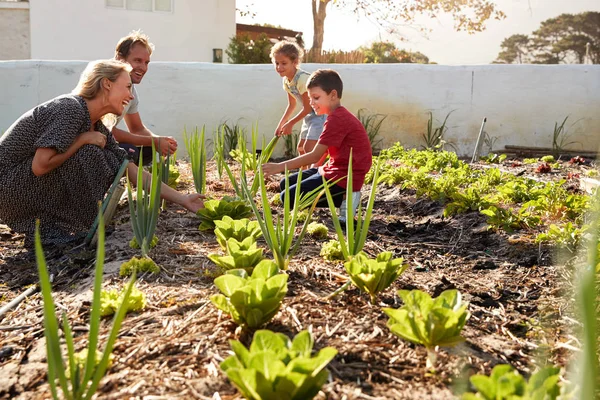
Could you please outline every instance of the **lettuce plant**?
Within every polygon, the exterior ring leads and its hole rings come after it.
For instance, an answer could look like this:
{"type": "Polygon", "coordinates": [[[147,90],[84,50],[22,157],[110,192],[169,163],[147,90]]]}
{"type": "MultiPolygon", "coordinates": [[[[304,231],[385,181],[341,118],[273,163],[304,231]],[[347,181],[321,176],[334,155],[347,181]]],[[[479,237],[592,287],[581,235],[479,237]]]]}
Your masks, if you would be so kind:
{"type": "Polygon", "coordinates": [[[39,230],[39,219],[36,224],[35,241],[36,256],[43,302],[44,324],[48,369],[48,381],[53,399],[63,398],[76,400],[83,399],[88,400],[92,398],[96,391],[101,380],[110,364],[112,350],[122,322],[126,313],[126,306],[135,281],[135,272],[124,291],[122,304],[117,309],[103,352],[98,356],[97,349],[100,335],[101,299],[102,279],[105,253],[104,248],[104,220],[100,207],[94,288],[90,316],[87,352],[85,362],[77,362],[72,331],[66,313],[62,314],[64,338],[66,344],[67,358],[63,360],[63,353],[59,331],[59,325],[52,295],[52,289],[43,252],[39,230]],[[58,397],[57,382],[61,389],[63,396],[58,397]]]}
{"type": "Polygon", "coordinates": [[[222,220],[226,215],[234,219],[239,219],[250,216],[252,210],[244,200],[236,200],[225,196],[222,200],[209,200],[204,202],[204,207],[197,211],[197,215],[201,221],[199,228],[202,231],[215,229],[215,220],[222,220]]]}
{"type": "Polygon", "coordinates": [[[547,367],[539,370],[530,377],[529,381],[526,381],[522,375],[511,366],[506,364],[494,366],[490,376],[477,374],[470,377],[470,382],[477,391],[476,393],[463,393],[462,400],[535,400],[533,399],[556,400],[561,392],[560,381],[560,368],[552,367],[547,367]]]}
{"type": "Polygon", "coordinates": [[[133,257],[128,261],[121,265],[119,275],[123,277],[130,276],[134,273],[143,273],[148,272],[154,274],[160,272],[160,269],[154,261],[147,257],[143,257],[139,258],[133,257]]]}
{"type": "Polygon", "coordinates": [[[408,268],[408,264],[405,264],[403,258],[392,259],[392,252],[383,252],[378,254],[375,260],[369,258],[365,253],[361,253],[350,261],[345,263],[345,268],[352,282],[363,291],[369,294],[372,304],[376,304],[376,298],[377,294],[386,289],[392,283],[408,268]]]}
{"type": "Polygon", "coordinates": [[[190,160],[194,184],[197,193],[204,194],[206,190],[206,167],[207,159],[205,143],[205,127],[203,126],[199,134],[197,126],[189,138],[185,128],[183,134],[185,144],[190,160]]]}
{"type": "Polygon", "coordinates": [[[400,309],[384,308],[383,310],[390,318],[387,325],[394,334],[407,341],[425,346],[428,355],[427,368],[434,368],[436,357],[435,347],[440,346],[453,346],[465,340],[460,333],[470,315],[467,310],[468,304],[462,302],[460,293],[456,290],[447,290],[441,293],[437,298],[433,299],[426,293],[419,290],[399,290],[398,294],[405,304],[400,309]]]}
{"type": "Polygon", "coordinates": [[[270,260],[262,260],[254,269],[250,277],[244,269],[230,270],[225,274],[215,279],[214,283],[223,293],[211,296],[211,302],[219,309],[229,314],[236,324],[251,329],[258,328],[271,320],[279,310],[282,300],[287,292],[287,283],[288,275],[279,273],[279,269],[275,263],[270,260]]]}
{"type": "Polygon", "coordinates": [[[586,228],[579,228],[570,222],[566,223],[560,227],[554,224],[550,225],[547,232],[538,234],[536,238],[536,242],[549,242],[558,246],[558,247],[567,249],[574,251],[577,247],[586,228]]]}
{"type": "Polygon", "coordinates": [[[331,240],[324,243],[321,247],[320,256],[324,258],[325,260],[330,261],[341,261],[345,260],[339,241],[335,240],[331,240]]]}
{"type": "Polygon", "coordinates": [[[227,255],[209,254],[208,258],[224,270],[241,269],[248,271],[252,271],[257,264],[263,259],[263,248],[258,248],[254,238],[248,236],[244,241],[240,242],[233,238],[228,239],[227,244],[227,255]]]}
{"type": "MultiPolygon", "coordinates": [[[[101,295],[100,315],[104,317],[115,313],[119,308],[123,302],[124,296],[124,290],[119,291],[115,289],[111,290],[102,290],[101,295]]],[[[126,305],[126,312],[133,311],[138,311],[144,309],[146,306],[146,295],[135,286],[132,289],[126,305]]]]}
{"type": "Polygon", "coordinates": [[[282,333],[276,333],[266,330],[259,330],[255,334],[249,349],[238,341],[229,341],[234,354],[221,363],[221,368],[246,399],[258,400],[273,399],[306,400],[314,398],[328,378],[328,372],[325,368],[338,352],[334,348],[328,347],[322,349],[312,358],[313,339],[308,331],[301,331],[292,341],[282,333]]]}
{"type": "Polygon", "coordinates": [[[246,218],[238,219],[235,220],[228,216],[224,216],[222,220],[215,220],[214,223],[216,227],[214,232],[218,242],[224,250],[227,248],[226,243],[229,238],[233,238],[239,241],[242,241],[249,237],[256,239],[263,235],[258,222],[250,220],[246,218]]]}
{"type": "Polygon", "coordinates": [[[312,222],[308,225],[307,230],[307,234],[316,239],[326,239],[328,236],[328,228],[324,224],[315,222],[312,222]]]}
{"type": "Polygon", "coordinates": [[[139,244],[141,251],[143,257],[147,257],[154,235],[158,219],[160,204],[161,187],[162,183],[160,179],[162,167],[160,162],[154,156],[152,162],[152,170],[150,182],[143,182],[143,164],[142,153],[140,153],[140,160],[138,166],[137,183],[136,202],[133,201],[131,183],[127,179],[128,193],[128,200],[130,212],[130,218],[135,240],[139,244]]]}

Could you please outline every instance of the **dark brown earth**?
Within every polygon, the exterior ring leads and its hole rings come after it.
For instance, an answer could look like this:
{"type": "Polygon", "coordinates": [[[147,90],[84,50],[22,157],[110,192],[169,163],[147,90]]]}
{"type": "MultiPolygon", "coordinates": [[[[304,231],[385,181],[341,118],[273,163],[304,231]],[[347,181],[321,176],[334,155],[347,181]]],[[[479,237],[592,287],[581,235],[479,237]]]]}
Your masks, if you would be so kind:
{"type": "MultiPolygon", "coordinates": [[[[322,299],[346,282],[343,265],[326,262],[318,255],[322,242],[306,238],[289,269],[289,290],[279,313],[265,328],[292,336],[304,329],[312,330],[316,348],[331,346],[340,352],[330,365],[331,379],[322,389],[319,399],[446,399],[465,384],[470,373],[488,373],[495,364],[510,363],[525,375],[546,362],[565,365],[579,344],[572,331],[576,323],[572,310],[570,278],[574,255],[555,255],[551,249],[534,243],[535,232],[522,231],[512,235],[488,230],[483,216],[476,212],[443,219],[443,206],[415,196],[413,192],[380,187],[365,250],[373,256],[382,251],[392,251],[411,266],[372,306],[367,296],[354,287],[328,302],[322,299]],[[401,306],[396,290],[417,288],[436,296],[446,289],[457,288],[469,304],[471,316],[463,332],[466,342],[452,349],[440,348],[436,373],[426,370],[426,350],[393,336],[386,326],[387,318],[380,308],[401,306]]],[[[239,339],[248,345],[252,333],[242,332],[210,303],[209,296],[218,292],[213,283],[214,267],[206,255],[220,250],[212,233],[198,232],[199,219],[171,204],[160,217],[157,232],[160,242],[150,255],[163,268],[159,276],[139,276],[138,287],[146,293],[149,302],[145,311],[127,315],[114,349],[115,363],[101,384],[99,398],[111,399],[134,398],[231,399],[240,397],[221,371],[218,364],[229,355],[229,339],[239,339]]],[[[37,293],[0,319],[0,398],[35,399],[49,397],[46,373],[41,297],[37,293]]],[[[93,267],[92,252],[46,249],[52,271],[57,272],[53,292],[59,308],[66,311],[75,332],[77,351],[86,345],[93,267]]],[[[37,281],[36,265],[23,249],[23,237],[0,224],[0,306],[5,304],[37,281]]],[[[121,203],[106,245],[105,288],[123,287],[125,281],[117,276],[120,264],[138,253],[127,246],[132,236],[126,202],[121,203]]],[[[209,194],[217,199],[232,192],[214,176],[209,181],[209,194]]],[[[505,164],[503,168],[537,176],[532,167],[505,164]]],[[[179,190],[193,190],[186,163],[179,190]]],[[[318,210],[314,218],[332,227],[328,210],[318,210]]],[[[567,171],[543,179],[566,177],[567,171]]],[[[104,342],[109,321],[103,321],[104,342]]],[[[571,173],[583,173],[580,167],[572,167],[571,173]]],[[[330,239],[335,238],[334,229],[330,229],[330,239]]]]}

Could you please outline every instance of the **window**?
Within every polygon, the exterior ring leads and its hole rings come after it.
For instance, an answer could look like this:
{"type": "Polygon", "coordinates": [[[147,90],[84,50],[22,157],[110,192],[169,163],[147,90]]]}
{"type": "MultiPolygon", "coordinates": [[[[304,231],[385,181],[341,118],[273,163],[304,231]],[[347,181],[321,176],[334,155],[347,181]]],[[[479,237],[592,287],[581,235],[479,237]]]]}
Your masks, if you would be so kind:
{"type": "Polygon", "coordinates": [[[105,0],[106,7],[111,8],[123,9],[137,11],[142,11],[169,12],[169,13],[173,11],[173,0],[105,0]]]}

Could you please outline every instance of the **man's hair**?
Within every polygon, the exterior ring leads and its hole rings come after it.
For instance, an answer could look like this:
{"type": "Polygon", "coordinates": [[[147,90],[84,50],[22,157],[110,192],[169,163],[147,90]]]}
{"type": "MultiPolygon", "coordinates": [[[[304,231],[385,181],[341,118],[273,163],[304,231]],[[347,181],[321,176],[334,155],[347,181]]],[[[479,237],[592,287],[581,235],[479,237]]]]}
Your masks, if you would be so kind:
{"type": "Polygon", "coordinates": [[[120,39],[115,49],[115,59],[126,59],[134,45],[139,44],[143,45],[148,51],[151,56],[154,49],[154,45],[149,41],[149,37],[145,34],[138,30],[134,30],[124,37],[120,39]]]}
{"type": "Polygon", "coordinates": [[[271,59],[274,63],[274,58],[276,54],[280,54],[289,58],[293,62],[298,61],[300,64],[304,55],[304,51],[296,42],[288,41],[283,41],[276,43],[272,48],[270,54],[271,59]]]}
{"type": "Polygon", "coordinates": [[[343,84],[341,79],[338,73],[331,69],[319,69],[312,73],[309,78],[307,84],[307,88],[312,88],[319,87],[328,94],[333,90],[336,90],[338,98],[342,99],[343,84]]]}

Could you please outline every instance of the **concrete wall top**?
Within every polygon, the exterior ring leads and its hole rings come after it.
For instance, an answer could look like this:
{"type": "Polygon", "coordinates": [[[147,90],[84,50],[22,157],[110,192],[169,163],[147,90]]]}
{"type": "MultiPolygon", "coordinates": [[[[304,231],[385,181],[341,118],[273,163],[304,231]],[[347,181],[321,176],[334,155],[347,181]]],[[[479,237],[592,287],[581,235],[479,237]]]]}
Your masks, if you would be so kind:
{"type": "MultiPolygon", "coordinates": [[[[322,67],[337,69],[344,82],[342,104],[354,113],[363,108],[368,114],[377,113],[388,116],[382,126],[383,145],[387,146],[397,141],[411,147],[421,146],[430,111],[434,117],[434,126],[439,126],[449,112],[446,140],[455,145],[460,155],[470,155],[473,151],[482,119],[487,116],[486,133],[497,138],[496,148],[503,148],[505,144],[551,147],[554,124],[568,116],[567,127],[568,140],[574,149],[597,149],[600,144],[600,65],[565,65],[551,66],[527,65],[443,66],[439,65],[375,64],[304,64],[303,68],[310,72],[322,67]]],[[[189,62],[179,63],[152,62],[143,82],[136,87],[140,97],[140,114],[144,123],[157,134],[171,135],[181,140],[183,129],[206,125],[209,134],[220,122],[240,123],[247,127],[258,121],[260,134],[270,138],[287,104],[287,98],[281,87],[281,79],[270,65],[225,65],[189,62]]],[[[38,104],[60,94],[71,92],[87,62],[81,61],[31,61],[0,62],[0,85],[9,95],[0,98],[0,131],[5,130],[23,113],[38,104]]]]}
{"type": "Polygon", "coordinates": [[[107,8],[105,0],[31,0],[31,57],[35,59],[60,60],[112,58],[117,41],[132,30],[142,29],[156,46],[153,61],[198,61],[213,62],[212,48],[226,49],[230,38],[235,35],[235,0],[184,0],[172,1],[172,12],[139,11],[123,9],[107,8]]]}

